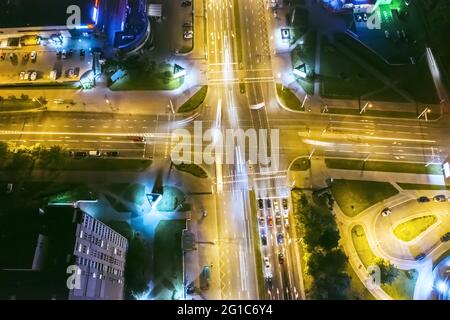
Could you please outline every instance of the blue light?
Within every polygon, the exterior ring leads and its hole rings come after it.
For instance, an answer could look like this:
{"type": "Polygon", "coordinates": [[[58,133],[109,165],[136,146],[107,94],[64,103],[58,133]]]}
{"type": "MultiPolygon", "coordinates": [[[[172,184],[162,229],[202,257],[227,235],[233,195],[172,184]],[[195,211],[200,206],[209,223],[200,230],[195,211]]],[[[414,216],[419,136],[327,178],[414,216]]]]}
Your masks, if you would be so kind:
{"type": "Polygon", "coordinates": [[[95,25],[96,23],[97,25],[98,19],[98,9],[94,7],[93,11],[93,15],[92,17],[95,25]]]}

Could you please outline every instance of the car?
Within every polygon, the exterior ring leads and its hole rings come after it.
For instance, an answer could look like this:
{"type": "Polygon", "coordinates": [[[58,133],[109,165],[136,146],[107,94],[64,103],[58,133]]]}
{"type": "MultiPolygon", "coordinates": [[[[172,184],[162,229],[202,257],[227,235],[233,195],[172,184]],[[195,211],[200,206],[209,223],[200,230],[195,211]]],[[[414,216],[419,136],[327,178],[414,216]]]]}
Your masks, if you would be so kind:
{"type": "Polygon", "coordinates": [[[182,3],[181,1],[181,6],[184,7],[191,6],[192,5],[192,1],[183,1],[182,3]]]}
{"type": "Polygon", "coordinates": [[[89,156],[92,157],[101,157],[102,153],[98,150],[92,150],[94,151],[89,151],[89,156]]]}
{"type": "Polygon", "coordinates": [[[80,57],[85,57],[85,49],[80,49],[80,57]]]}
{"type": "Polygon", "coordinates": [[[267,244],[267,237],[266,235],[262,235],[261,238],[261,242],[263,246],[266,246],[267,244]]]}
{"type": "Polygon", "coordinates": [[[266,256],[265,255],[263,259],[264,263],[265,269],[270,269],[271,267],[269,259],[270,258],[266,256]]]}
{"type": "Polygon", "coordinates": [[[203,290],[208,290],[210,286],[211,272],[211,266],[204,266],[200,275],[200,289],[203,290]]]}
{"type": "Polygon", "coordinates": [[[367,23],[368,17],[367,13],[364,13],[363,16],[363,20],[365,23],[366,21],[367,23]]]}
{"type": "Polygon", "coordinates": [[[278,258],[279,264],[283,264],[284,262],[284,255],[281,251],[278,255],[278,258]]]}
{"type": "Polygon", "coordinates": [[[35,81],[37,79],[38,75],[36,71],[32,71],[34,72],[31,72],[30,76],[30,80],[33,81],[35,81]]]}
{"type": "Polygon", "coordinates": [[[281,215],[277,214],[275,217],[275,223],[277,227],[278,225],[278,227],[282,225],[282,222],[281,215]]]}
{"type": "Polygon", "coordinates": [[[63,49],[61,52],[62,57],[63,59],[67,59],[68,58],[67,51],[68,50],[63,49]]]}
{"type": "Polygon", "coordinates": [[[272,203],[270,199],[266,199],[266,204],[267,208],[271,209],[270,208],[272,207],[272,203]]]}
{"type": "Polygon", "coordinates": [[[284,235],[282,233],[278,233],[277,236],[277,242],[280,246],[281,245],[284,243],[284,235]]]}
{"type": "Polygon", "coordinates": [[[272,277],[266,277],[265,280],[266,288],[270,290],[271,290],[273,286],[272,277]]]}
{"type": "Polygon", "coordinates": [[[426,256],[425,253],[422,253],[418,254],[415,258],[416,262],[417,261],[423,260],[426,256]]]}
{"type": "Polygon", "coordinates": [[[29,80],[30,78],[31,72],[25,72],[24,76],[24,80],[29,80]]]}
{"type": "Polygon", "coordinates": [[[284,198],[282,200],[282,205],[284,210],[288,210],[288,199],[284,198]]]}
{"type": "Polygon", "coordinates": [[[184,32],[183,36],[185,40],[186,39],[192,39],[193,37],[193,31],[191,30],[184,32]]]}
{"type": "Polygon", "coordinates": [[[119,152],[115,151],[108,151],[107,153],[106,151],[106,156],[109,157],[115,157],[119,156],[119,152]]]}
{"type": "Polygon", "coordinates": [[[422,196],[420,197],[416,200],[420,203],[425,203],[430,202],[430,199],[429,198],[425,196],[422,196]]]}
{"type": "Polygon", "coordinates": [[[385,217],[389,216],[392,212],[390,208],[384,208],[381,212],[382,216],[385,217]]]}
{"type": "Polygon", "coordinates": [[[273,219],[272,215],[269,215],[267,218],[268,223],[269,227],[272,227],[273,225],[273,219]]]}
{"type": "Polygon", "coordinates": [[[84,158],[88,156],[88,153],[83,151],[71,151],[70,154],[71,157],[76,158],[84,158]]]}
{"type": "Polygon", "coordinates": [[[450,232],[448,232],[445,234],[440,238],[441,242],[446,242],[450,241],[450,232]]]}
{"type": "Polygon", "coordinates": [[[49,78],[52,80],[56,80],[57,78],[57,70],[52,70],[50,73],[49,78]]]}
{"type": "Polygon", "coordinates": [[[447,202],[447,197],[444,195],[437,195],[433,197],[433,201],[438,202],[447,202]]]}
{"type": "Polygon", "coordinates": [[[143,137],[132,137],[132,140],[135,142],[145,142],[145,138],[143,137]]]}
{"type": "Polygon", "coordinates": [[[37,58],[37,53],[36,51],[32,51],[30,56],[31,60],[31,62],[36,62],[37,58]]]}
{"type": "Polygon", "coordinates": [[[21,71],[23,72],[20,72],[19,77],[20,80],[24,80],[26,72],[25,71],[21,71]]]}
{"type": "Polygon", "coordinates": [[[258,205],[259,209],[263,209],[264,207],[264,203],[262,199],[258,199],[258,205]]]}
{"type": "Polygon", "coordinates": [[[72,78],[75,77],[75,72],[73,68],[71,68],[66,71],[66,75],[68,78],[72,78]]]}
{"type": "Polygon", "coordinates": [[[284,219],[283,218],[285,228],[289,228],[289,220],[288,216],[285,216],[284,219]]]}
{"type": "Polygon", "coordinates": [[[391,38],[390,37],[390,32],[387,30],[384,31],[385,37],[387,39],[391,38]]]}
{"type": "Polygon", "coordinates": [[[263,216],[260,216],[259,219],[259,225],[262,227],[266,226],[265,225],[265,220],[263,216]]]}
{"type": "Polygon", "coordinates": [[[183,24],[183,27],[189,28],[187,27],[192,27],[192,22],[186,22],[183,24]]]}
{"type": "Polygon", "coordinates": [[[274,209],[277,213],[279,210],[279,205],[277,200],[275,200],[273,201],[274,209]]]}

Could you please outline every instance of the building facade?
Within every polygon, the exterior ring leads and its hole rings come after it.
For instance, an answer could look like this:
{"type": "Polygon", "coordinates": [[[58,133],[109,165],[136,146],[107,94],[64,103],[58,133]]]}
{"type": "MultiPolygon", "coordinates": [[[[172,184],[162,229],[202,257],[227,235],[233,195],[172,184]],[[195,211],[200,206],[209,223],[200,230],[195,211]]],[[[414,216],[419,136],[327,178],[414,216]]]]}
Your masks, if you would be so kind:
{"type": "Polygon", "coordinates": [[[75,206],[50,206],[33,215],[24,230],[23,222],[12,223],[0,230],[1,238],[0,249],[5,253],[0,261],[0,299],[24,299],[97,300],[122,300],[124,296],[124,275],[128,240],[103,223],[84,212],[75,206]],[[26,231],[26,235],[21,235],[21,230],[26,231]]]}

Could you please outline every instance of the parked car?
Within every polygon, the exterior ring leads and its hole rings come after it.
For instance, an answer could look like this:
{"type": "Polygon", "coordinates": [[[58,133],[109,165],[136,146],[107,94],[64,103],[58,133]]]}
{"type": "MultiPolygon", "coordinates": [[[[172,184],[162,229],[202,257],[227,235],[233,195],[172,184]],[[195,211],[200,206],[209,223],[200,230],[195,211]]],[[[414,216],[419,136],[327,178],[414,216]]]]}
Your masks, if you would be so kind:
{"type": "Polygon", "coordinates": [[[439,239],[443,242],[447,242],[450,241],[450,232],[449,232],[445,234],[439,239]]]}
{"type": "Polygon", "coordinates": [[[101,157],[102,153],[98,150],[93,150],[95,151],[89,151],[89,156],[92,157],[101,157]]]}
{"type": "Polygon", "coordinates": [[[425,203],[430,202],[430,199],[429,198],[425,196],[422,196],[420,197],[416,200],[420,203],[425,203]]]}
{"type": "Polygon", "coordinates": [[[384,208],[381,212],[382,216],[385,217],[389,216],[392,212],[390,208],[384,208]]]}
{"type": "Polygon", "coordinates": [[[266,199],[266,204],[267,208],[271,209],[270,208],[272,207],[272,203],[270,199],[266,199]]]}
{"type": "Polygon", "coordinates": [[[282,221],[281,216],[280,214],[276,214],[275,218],[275,222],[276,226],[280,227],[281,225],[282,227],[282,221]]]}
{"type": "Polygon", "coordinates": [[[265,225],[265,220],[263,216],[260,216],[259,219],[259,225],[262,227],[266,226],[265,225]]]}
{"type": "Polygon", "coordinates": [[[23,72],[20,72],[19,77],[20,80],[24,80],[26,72],[25,71],[21,71],[23,72]]]}
{"type": "Polygon", "coordinates": [[[32,51],[30,56],[31,60],[31,62],[34,62],[32,63],[36,62],[37,58],[37,53],[36,51],[32,51]]]}
{"type": "Polygon", "coordinates": [[[70,154],[71,157],[76,158],[84,158],[88,156],[88,153],[83,151],[71,151],[70,154]]]}
{"type": "Polygon", "coordinates": [[[194,34],[192,30],[188,30],[190,31],[185,31],[183,35],[184,39],[192,39],[194,34]]]}
{"type": "Polygon", "coordinates": [[[145,142],[145,138],[143,137],[132,137],[132,140],[135,142],[145,142]]]}
{"type": "Polygon", "coordinates": [[[35,81],[37,79],[38,75],[36,71],[32,71],[34,72],[31,72],[30,76],[30,80],[33,81],[35,81]]]}
{"type": "Polygon", "coordinates": [[[433,197],[433,201],[438,202],[447,202],[447,197],[444,195],[437,195],[433,197]]]}
{"type": "Polygon", "coordinates": [[[115,151],[108,151],[110,152],[106,152],[106,156],[109,157],[115,157],[119,156],[119,152],[115,151]]]}
{"type": "Polygon", "coordinates": [[[279,264],[283,264],[284,262],[284,255],[281,251],[278,255],[278,258],[279,264]]]}
{"type": "Polygon", "coordinates": [[[418,261],[422,260],[426,257],[425,253],[421,253],[415,257],[415,260],[418,261]]]}

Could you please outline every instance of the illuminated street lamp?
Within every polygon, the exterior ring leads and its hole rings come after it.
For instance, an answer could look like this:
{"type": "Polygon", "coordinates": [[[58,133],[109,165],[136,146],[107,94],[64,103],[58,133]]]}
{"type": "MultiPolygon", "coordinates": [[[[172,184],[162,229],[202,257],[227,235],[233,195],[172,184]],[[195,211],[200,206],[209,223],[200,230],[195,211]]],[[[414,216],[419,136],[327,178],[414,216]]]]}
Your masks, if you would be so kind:
{"type": "Polygon", "coordinates": [[[368,108],[372,108],[373,105],[371,103],[367,102],[362,109],[361,108],[360,114],[363,114],[366,110],[368,108]]]}
{"type": "Polygon", "coordinates": [[[428,117],[427,116],[429,112],[430,114],[431,110],[431,109],[427,107],[427,109],[426,107],[418,117],[417,119],[420,119],[423,115],[425,119],[425,121],[428,121],[428,117]]]}

